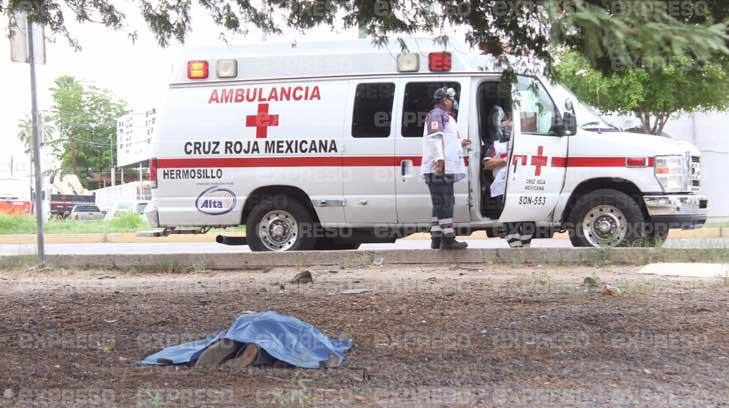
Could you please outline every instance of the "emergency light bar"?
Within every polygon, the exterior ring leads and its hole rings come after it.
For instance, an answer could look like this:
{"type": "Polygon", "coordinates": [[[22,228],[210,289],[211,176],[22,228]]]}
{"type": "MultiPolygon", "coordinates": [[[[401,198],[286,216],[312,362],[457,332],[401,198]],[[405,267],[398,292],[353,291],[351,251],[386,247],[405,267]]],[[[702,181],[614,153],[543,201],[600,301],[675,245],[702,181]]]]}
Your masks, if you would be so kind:
{"type": "Polygon", "coordinates": [[[429,53],[429,67],[430,71],[437,72],[446,72],[451,70],[452,64],[452,60],[451,53],[447,52],[440,52],[436,53],[429,53]]]}
{"type": "Polygon", "coordinates": [[[189,61],[187,65],[187,73],[188,79],[204,79],[208,78],[209,70],[207,61],[189,61]]]}

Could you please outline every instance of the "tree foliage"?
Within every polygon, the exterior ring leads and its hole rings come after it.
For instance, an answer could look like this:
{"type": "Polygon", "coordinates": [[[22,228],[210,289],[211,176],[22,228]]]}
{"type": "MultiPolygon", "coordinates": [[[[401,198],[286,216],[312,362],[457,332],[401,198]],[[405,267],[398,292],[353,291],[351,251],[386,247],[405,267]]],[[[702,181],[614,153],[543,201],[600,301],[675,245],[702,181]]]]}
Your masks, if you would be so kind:
{"type": "Polygon", "coordinates": [[[109,91],[84,84],[69,76],[63,76],[56,79],[51,90],[54,103],[52,118],[58,135],[53,144],[55,154],[60,163],[61,174],[76,174],[86,188],[91,187],[95,175],[109,172],[112,165],[113,150],[116,146],[116,123],[118,118],[126,113],[126,104],[112,96],[109,91]]]}
{"type": "MultiPolygon", "coordinates": [[[[32,156],[33,146],[33,125],[30,115],[27,115],[19,120],[17,125],[18,129],[17,137],[23,144],[25,153],[32,156]]],[[[40,144],[43,146],[52,141],[55,134],[55,129],[52,124],[47,123],[44,116],[40,114],[40,144]]]]}
{"type": "MultiPolygon", "coordinates": [[[[450,28],[456,26],[467,27],[466,41],[496,54],[502,53],[505,40],[516,52],[528,52],[545,61],[550,73],[555,46],[582,53],[593,66],[605,73],[627,65],[639,65],[642,57],[665,59],[681,56],[697,59],[710,60],[718,53],[728,53],[726,27],[722,22],[729,14],[729,4],[724,0],[702,0],[698,2],[683,0],[489,0],[456,1],[452,0],[237,0],[132,0],[126,4],[137,6],[160,45],[166,46],[173,38],[183,43],[191,28],[193,4],[201,6],[218,26],[229,32],[242,33],[254,27],[269,33],[278,33],[285,27],[304,30],[321,25],[363,29],[376,43],[394,35],[428,32],[447,42],[450,28]]],[[[51,32],[67,37],[75,47],[79,45],[67,28],[66,22],[69,17],[81,22],[97,22],[114,29],[129,29],[125,24],[126,14],[110,0],[0,0],[0,12],[6,13],[12,20],[17,10],[27,10],[32,20],[45,25],[51,32]]]]}
{"type": "Polygon", "coordinates": [[[578,98],[606,112],[615,112],[623,114],[634,114],[640,119],[644,133],[661,134],[671,116],[680,112],[688,113],[702,111],[723,110],[729,108],[729,61],[724,57],[715,61],[701,64],[684,57],[680,57],[654,67],[642,67],[609,74],[604,74],[594,69],[584,57],[576,53],[568,53],[556,67],[556,78],[572,89],[578,98]]]}

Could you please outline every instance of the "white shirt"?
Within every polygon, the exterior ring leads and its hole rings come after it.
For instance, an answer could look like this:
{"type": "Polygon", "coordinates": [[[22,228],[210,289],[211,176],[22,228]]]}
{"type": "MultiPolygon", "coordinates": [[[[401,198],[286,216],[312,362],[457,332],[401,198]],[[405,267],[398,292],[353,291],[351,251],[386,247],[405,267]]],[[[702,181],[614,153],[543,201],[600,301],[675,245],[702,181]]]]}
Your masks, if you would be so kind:
{"type": "MultiPolygon", "coordinates": [[[[506,181],[508,170],[508,166],[503,166],[491,171],[493,172],[494,180],[491,185],[491,197],[497,197],[505,194],[506,181]]],[[[495,141],[488,149],[484,161],[487,161],[494,158],[505,159],[508,157],[508,142],[495,141]]]]}
{"type": "Polygon", "coordinates": [[[454,181],[457,182],[466,178],[466,171],[462,145],[462,139],[458,131],[456,120],[442,108],[436,107],[427,115],[423,138],[423,151],[421,167],[421,175],[429,174],[433,173],[433,169],[436,161],[442,159],[445,163],[445,174],[454,176],[454,181]]]}

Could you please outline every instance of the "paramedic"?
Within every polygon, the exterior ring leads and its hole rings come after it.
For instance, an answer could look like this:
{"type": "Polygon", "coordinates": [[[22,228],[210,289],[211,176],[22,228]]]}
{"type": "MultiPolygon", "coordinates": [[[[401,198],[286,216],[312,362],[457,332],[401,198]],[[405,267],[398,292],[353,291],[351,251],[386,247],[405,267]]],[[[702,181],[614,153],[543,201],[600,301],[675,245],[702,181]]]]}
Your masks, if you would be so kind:
{"type": "MultiPolygon", "coordinates": [[[[512,122],[499,105],[493,107],[489,115],[488,130],[492,143],[485,154],[484,163],[484,169],[493,173],[493,181],[490,187],[491,197],[503,205],[506,185],[508,157],[508,147],[512,131],[512,122]]],[[[529,248],[536,227],[534,223],[506,223],[506,240],[511,248],[529,248]]]]}
{"type": "Polygon", "coordinates": [[[467,249],[467,243],[457,241],[453,222],[455,198],[454,191],[454,183],[463,180],[466,176],[466,171],[463,153],[463,147],[470,145],[470,140],[462,140],[458,132],[456,121],[452,114],[457,109],[456,92],[451,88],[441,88],[436,90],[433,97],[435,106],[433,110],[428,113],[425,120],[421,172],[430,192],[433,207],[431,231],[431,249],[467,249]]]}

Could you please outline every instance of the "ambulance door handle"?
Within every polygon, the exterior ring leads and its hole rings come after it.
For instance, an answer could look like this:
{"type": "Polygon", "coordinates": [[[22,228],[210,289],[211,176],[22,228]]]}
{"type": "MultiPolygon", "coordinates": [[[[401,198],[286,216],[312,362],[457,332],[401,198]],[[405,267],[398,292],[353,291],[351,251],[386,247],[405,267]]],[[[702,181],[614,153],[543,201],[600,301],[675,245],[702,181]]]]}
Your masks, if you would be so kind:
{"type": "Polygon", "coordinates": [[[407,177],[411,176],[411,170],[413,167],[413,161],[411,160],[402,160],[400,164],[401,168],[401,174],[403,177],[407,177]]]}

